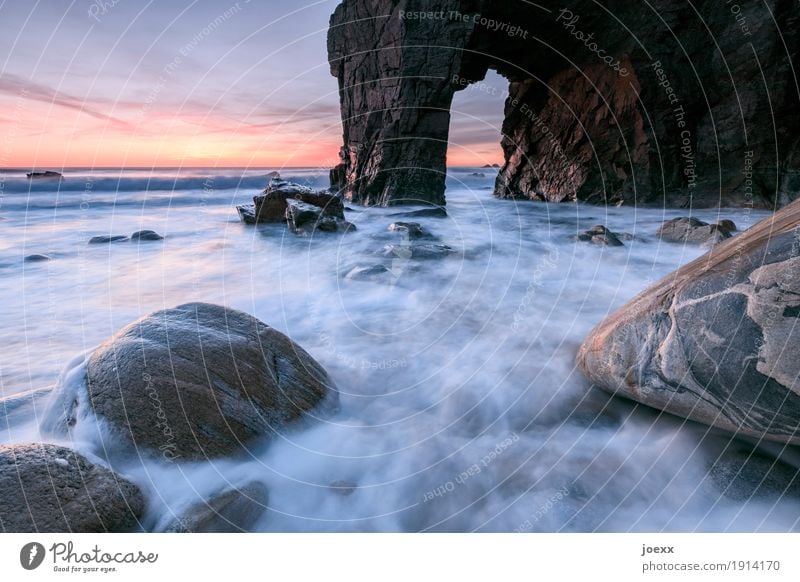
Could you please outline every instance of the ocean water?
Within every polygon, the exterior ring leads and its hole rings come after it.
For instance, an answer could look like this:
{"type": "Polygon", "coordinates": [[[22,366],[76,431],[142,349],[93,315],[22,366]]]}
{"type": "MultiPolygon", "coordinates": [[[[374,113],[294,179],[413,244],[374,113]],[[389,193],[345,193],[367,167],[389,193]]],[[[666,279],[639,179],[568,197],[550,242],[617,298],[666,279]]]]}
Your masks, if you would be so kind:
{"type": "MultiPolygon", "coordinates": [[[[688,211],[500,201],[491,196],[495,170],[453,169],[448,176],[448,219],[413,218],[455,251],[443,260],[390,260],[391,278],[384,282],[345,280],[351,268],[381,263],[383,246],[401,241],[386,229],[401,209],[354,209],[346,213],[357,233],[298,238],[281,225],[241,225],[233,205],[247,201],[265,185],[267,170],[204,169],[200,170],[72,170],[61,183],[28,181],[20,171],[2,174],[0,212],[0,398],[0,443],[49,439],[38,428],[52,385],[81,383],[81,356],[137,316],[190,301],[216,302],[247,311],[299,342],[329,371],[341,394],[341,411],[255,447],[256,454],[247,462],[170,463],[165,460],[120,459],[114,468],[136,481],[149,499],[142,527],[157,531],[189,505],[222,488],[259,480],[270,489],[269,507],[255,528],[262,531],[797,531],[800,503],[789,498],[736,501],[723,497],[707,471],[728,440],[702,427],[604,394],[583,378],[573,363],[578,345],[593,326],[652,282],[705,252],[703,248],[661,243],[654,235],[659,223],[688,211]],[[623,248],[603,248],[573,241],[570,237],[596,224],[635,235],[623,248]],[[149,228],[167,237],[163,241],[88,245],[91,236],[128,234],[149,228]],[[25,262],[30,254],[47,254],[50,261],[25,262]],[[353,491],[344,496],[332,483],[347,483],[353,491]]],[[[743,230],[768,214],[725,208],[691,212],[703,220],[734,219],[743,230]]],[[[283,169],[282,177],[312,186],[326,186],[326,171],[283,169]]],[[[85,452],[97,453],[105,434],[90,431],[69,444],[85,452]]]]}

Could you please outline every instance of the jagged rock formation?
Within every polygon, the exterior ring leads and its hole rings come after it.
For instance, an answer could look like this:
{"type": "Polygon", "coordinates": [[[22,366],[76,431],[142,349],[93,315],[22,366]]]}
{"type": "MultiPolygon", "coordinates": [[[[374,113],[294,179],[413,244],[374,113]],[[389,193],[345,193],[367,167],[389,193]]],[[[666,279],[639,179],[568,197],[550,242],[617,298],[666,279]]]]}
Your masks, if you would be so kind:
{"type": "Polygon", "coordinates": [[[775,207],[794,199],[800,186],[800,125],[797,74],[800,15],[793,0],[767,0],[759,5],[701,0],[692,6],[663,0],[648,3],[622,0],[609,10],[589,0],[572,0],[552,8],[532,2],[476,0],[344,0],[332,16],[328,42],[331,71],[339,80],[344,136],[342,163],[331,172],[332,185],[352,201],[374,206],[418,202],[442,205],[450,107],[454,93],[483,78],[490,68],[509,79],[502,144],[506,160],[496,181],[495,194],[500,197],[602,203],[775,207]]]}
{"type": "Polygon", "coordinates": [[[717,244],[710,252],[681,268],[649,288],[595,328],[581,346],[577,361],[582,370],[595,384],[611,392],[698,422],[759,439],[800,444],[800,359],[796,356],[800,333],[800,200],[795,202],[736,237],[717,244]]]}
{"type": "Polygon", "coordinates": [[[241,205],[236,207],[242,221],[248,224],[269,223],[282,223],[287,221],[287,200],[296,200],[320,208],[324,215],[344,220],[344,208],[340,198],[327,192],[317,191],[305,186],[273,177],[264,191],[253,198],[253,205],[241,205]]]}

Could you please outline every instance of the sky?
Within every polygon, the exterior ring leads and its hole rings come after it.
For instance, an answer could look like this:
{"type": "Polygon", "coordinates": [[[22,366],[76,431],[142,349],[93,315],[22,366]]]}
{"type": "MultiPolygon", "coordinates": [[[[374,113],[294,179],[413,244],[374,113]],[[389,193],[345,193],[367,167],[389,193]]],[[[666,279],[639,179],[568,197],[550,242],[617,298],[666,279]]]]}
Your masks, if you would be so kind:
{"type": "MultiPolygon", "coordinates": [[[[0,37],[0,168],[232,166],[247,167],[333,166],[337,163],[342,134],[336,80],[330,75],[326,47],[327,21],[340,0],[5,0],[0,0],[0,18],[4,32],[0,37]]],[[[454,103],[448,164],[459,166],[501,162],[500,137],[505,81],[492,73],[485,84],[458,93],[454,103]]]]}

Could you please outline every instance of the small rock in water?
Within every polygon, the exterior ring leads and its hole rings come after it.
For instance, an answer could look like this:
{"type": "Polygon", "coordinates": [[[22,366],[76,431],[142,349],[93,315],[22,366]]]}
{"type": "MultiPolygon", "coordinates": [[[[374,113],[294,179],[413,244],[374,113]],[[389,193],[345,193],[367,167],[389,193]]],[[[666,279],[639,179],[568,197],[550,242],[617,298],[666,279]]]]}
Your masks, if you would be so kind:
{"type": "Polygon", "coordinates": [[[429,260],[445,258],[457,252],[448,245],[438,244],[424,244],[402,245],[393,244],[384,246],[384,255],[388,257],[407,259],[429,260]]]}
{"type": "Polygon", "coordinates": [[[612,232],[603,225],[596,225],[590,229],[574,237],[574,240],[585,242],[589,242],[593,244],[599,245],[619,247],[624,245],[620,239],[620,234],[612,232]]]}
{"type": "Polygon", "coordinates": [[[348,496],[352,494],[357,489],[357,485],[348,481],[340,480],[331,483],[329,487],[332,491],[342,496],[348,496]]]}
{"type": "Polygon", "coordinates": [[[359,266],[352,269],[345,275],[345,280],[352,281],[382,281],[386,279],[391,275],[391,271],[383,265],[372,265],[370,266],[359,266]]]}
{"type": "Polygon", "coordinates": [[[131,241],[157,241],[162,240],[165,238],[154,231],[150,230],[142,230],[134,233],[130,236],[131,241]]]}
{"type": "Polygon", "coordinates": [[[487,176],[483,173],[479,172],[474,172],[470,174],[470,176],[475,177],[481,178],[485,178],[487,176]]]}
{"type": "Polygon", "coordinates": [[[389,227],[389,231],[407,234],[412,239],[429,238],[430,234],[418,223],[414,222],[394,222],[389,227]]]}
{"type": "Polygon", "coordinates": [[[266,511],[269,497],[267,488],[261,482],[252,482],[241,487],[226,490],[213,495],[209,500],[195,504],[190,507],[165,528],[165,532],[172,533],[236,533],[249,531],[266,511]]]}
{"type": "Polygon", "coordinates": [[[693,217],[681,217],[667,221],[658,229],[657,234],[662,240],[669,242],[698,244],[708,246],[712,246],[726,239],[731,237],[731,232],[726,226],[730,221],[723,221],[726,225],[716,224],[709,224],[693,217]]]}
{"type": "Polygon", "coordinates": [[[117,242],[126,241],[129,239],[126,235],[99,235],[91,238],[88,242],[90,244],[101,244],[117,242]]]}
{"type": "Polygon", "coordinates": [[[43,254],[32,254],[25,257],[24,260],[26,262],[43,262],[48,261],[53,259],[49,255],[43,254]]]}
{"type": "Polygon", "coordinates": [[[729,233],[736,232],[738,229],[735,223],[732,220],[726,219],[718,222],[717,225],[719,228],[729,233]]]}

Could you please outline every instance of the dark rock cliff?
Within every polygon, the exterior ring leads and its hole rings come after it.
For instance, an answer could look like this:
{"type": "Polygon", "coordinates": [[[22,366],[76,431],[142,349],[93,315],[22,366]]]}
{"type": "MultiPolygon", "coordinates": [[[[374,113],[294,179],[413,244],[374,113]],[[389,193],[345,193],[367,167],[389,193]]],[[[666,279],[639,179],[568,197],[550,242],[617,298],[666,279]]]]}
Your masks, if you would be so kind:
{"type": "Polygon", "coordinates": [[[798,74],[800,9],[794,0],[766,0],[760,4],[700,0],[696,2],[621,0],[610,9],[590,0],[567,0],[557,5],[516,0],[344,0],[332,16],[328,42],[331,71],[339,80],[344,136],[341,164],[331,172],[332,185],[352,201],[374,206],[413,202],[444,203],[444,177],[450,120],[449,110],[454,93],[480,81],[491,68],[510,80],[502,142],[505,160],[496,183],[495,195],[507,198],[682,206],[730,205],[774,208],[795,199],[800,188],[800,128],[798,74]]]}

